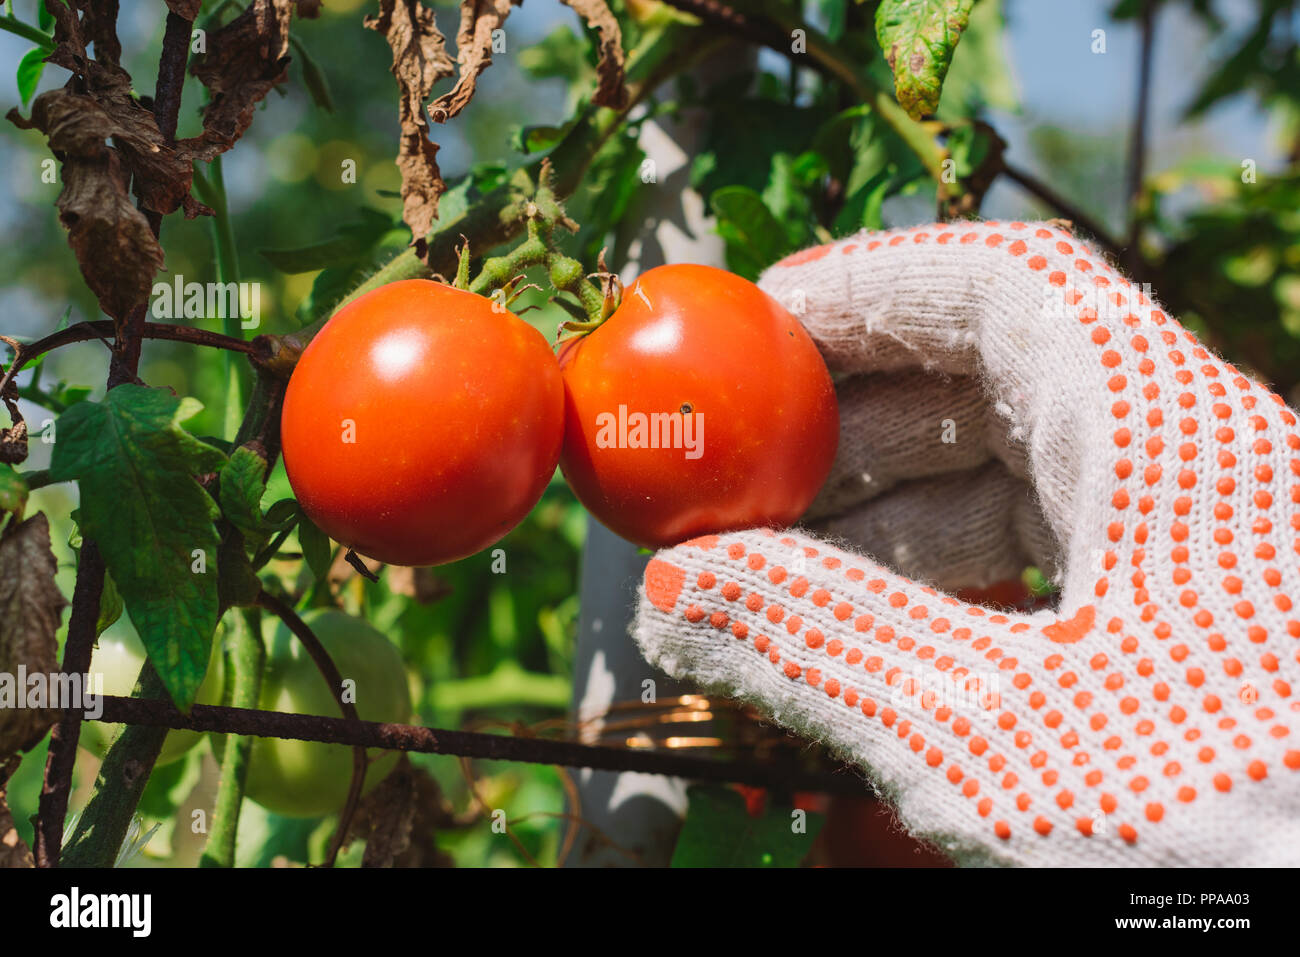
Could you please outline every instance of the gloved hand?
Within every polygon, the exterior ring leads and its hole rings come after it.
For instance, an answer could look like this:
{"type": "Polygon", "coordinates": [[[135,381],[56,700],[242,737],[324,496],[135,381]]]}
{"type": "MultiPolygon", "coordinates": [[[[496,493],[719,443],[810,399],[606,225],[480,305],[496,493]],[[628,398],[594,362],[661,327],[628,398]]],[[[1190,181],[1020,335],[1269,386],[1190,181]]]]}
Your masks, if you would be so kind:
{"type": "Polygon", "coordinates": [[[1279,397],[1209,353],[1142,290],[1065,230],[1042,223],[945,223],[858,236],[797,254],[769,269],[760,285],[800,317],[841,381],[842,440],[837,465],[809,517],[853,551],[801,532],[761,529],[701,538],[658,552],[646,569],[634,633],[646,657],[669,673],[752,703],[778,723],[818,740],[863,767],[909,828],[960,861],[1044,865],[1300,865],[1300,629],[1300,440],[1296,416],[1279,397]],[[1059,610],[1026,615],[995,613],[936,591],[1016,576],[1030,562],[1052,570],[1061,586],[1059,610]]]}

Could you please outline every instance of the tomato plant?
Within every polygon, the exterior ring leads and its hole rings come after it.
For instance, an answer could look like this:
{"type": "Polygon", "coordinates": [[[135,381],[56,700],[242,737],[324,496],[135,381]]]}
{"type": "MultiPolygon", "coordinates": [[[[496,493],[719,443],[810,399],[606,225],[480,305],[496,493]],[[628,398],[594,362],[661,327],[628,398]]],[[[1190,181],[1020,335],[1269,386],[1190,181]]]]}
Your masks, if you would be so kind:
{"type": "MultiPolygon", "coordinates": [[[[352,772],[352,749],[346,745],[273,738],[257,738],[252,749],[244,794],[274,813],[300,818],[340,812],[347,796],[352,772]]],[[[316,609],[303,617],[337,666],[362,720],[405,723],[411,719],[411,701],[405,668],[398,650],[384,635],[363,620],[334,609],[316,609]]],[[[337,717],[340,711],[334,694],[309,654],[282,624],[269,635],[266,671],[263,678],[259,706],[266,710],[337,717]]],[[[366,791],[373,789],[397,763],[397,752],[371,752],[365,785],[366,791]]],[[[218,754],[224,751],[223,736],[212,736],[218,754]]]]}
{"type": "Polygon", "coordinates": [[[794,317],[753,283],[720,269],[695,264],[655,267],[636,280],[611,316],[586,336],[566,344],[561,353],[566,405],[566,426],[561,468],[579,499],[608,528],[638,544],[663,547],[696,535],[761,525],[786,526],[799,519],[827,477],[838,443],[838,411],[831,377],[814,343],[794,317]]]}
{"type": "MultiPolygon", "coordinates": [[[[751,281],[779,258],[848,234],[927,219],[1063,217],[1141,283],[1158,275],[1166,306],[1294,404],[1300,379],[1299,160],[1293,139],[1300,89],[1279,65],[1293,62],[1293,1],[1257,0],[1220,24],[1201,0],[1160,4],[1161,22],[1192,24],[1206,71],[1158,162],[1143,159],[1140,109],[1131,128],[1110,100],[1116,75],[1103,28],[1151,16],[1152,0],[1118,3],[1089,36],[1048,17],[1021,17],[1004,31],[1004,0],[774,0],[761,4],[636,0],[528,4],[457,4],[360,0],[138,4],[117,24],[117,4],[13,0],[0,17],[0,51],[16,68],[0,134],[7,160],[0,214],[20,242],[5,246],[8,308],[0,334],[0,674],[116,671],[106,690],[128,693],[145,649],[158,682],[141,693],[184,709],[224,688],[233,708],[292,707],[338,716],[297,644],[267,621],[299,614],[327,633],[342,610],[377,629],[333,649],[369,717],[375,679],[405,720],[393,648],[401,646],[420,722],[443,729],[508,724],[517,736],[562,724],[572,689],[635,687],[644,666],[620,654],[633,587],[615,573],[636,560],[604,537],[587,546],[588,514],[552,469],[558,459],[591,513],[633,540],[654,545],[721,526],[792,521],[813,491],[833,444],[822,371],[794,323],[738,278],[678,262],[709,261],[751,281]],[[1019,85],[1005,49],[1075,50],[1066,83],[1110,130],[1030,122],[1062,113],[1059,58],[1044,58],[1019,85]],[[681,416],[681,447],[652,448],[648,415],[681,416]],[[326,534],[366,556],[369,580],[333,558],[326,534]],[[543,341],[566,320],[587,329],[551,358],[543,341]],[[117,601],[141,644],[109,631],[91,651],[117,601]],[[643,275],[621,298],[593,281],[635,268],[643,275]],[[224,638],[233,672],[213,685],[213,632],[224,638]],[[1239,143],[1221,156],[1179,154],[1177,143],[1239,143]],[[1120,139],[1131,144],[1129,170],[1117,176],[1120,139]],[[348,650],[367,647],[377,679],[348,650]]],[[[1,866],[26,849],[39,865],[112,866],[126,838],[167,820],[149,855],[171,864],[353,863],[373,834],[352,830],[351,852],[293,843],[293,835],[330,838],[310,817],[287,821],[245,800],[249,793],[292,814],[337,812],[352,769],[347,748],[241,738],[276,721],[226,712],[219,780],[208,761],[167,761],[199,738],[150,723],[65,722],[32,749],[0,710],[0,779],[0,854],[1,866]],[[207,832],[192,830],[191,811],[207,812],[207,832]]],[[[393,758],[378,756],[354,822],[410,821],[411,846],[435,843],[462,864],[625,860],[623,845],[666,864],[672,848],[640,839],[634,813],[594,824],[609,842],[582,833],[602,785],[544,764],[474,762],[469,783],[453,757],[413,754],[405,805],[373,787],[393,758]],[[505,812],[509,836],[478,816],[484,805],[505,812]]],[[[696,861],[725,860],[714,824],[747,824],[734,801],[702,801],[696,861]]],[[[1045,588],[1008,581],[961,597],[1022,610],[1045,600],[1045,588]]],[[[830,814],[824,835],[872,834],[870,822],[830,814]]],[[[621,811],[649,805],[622,791],[621,811]]]]}
{"type": "Polygon", "coordinates": [[[562,388],[558,366],[543,336],[516,316],[483,297],[428,279],[390,283],[353,301],[333,316],[307,348],[293,371],[283,404],[282,437],[285,464],[293,490],[307,515],[332,538],[366,556],[400,565],[435,565],[457,560],[493,544],[514,527],[537,501],[555,469],[563,433],[562,388]]]}

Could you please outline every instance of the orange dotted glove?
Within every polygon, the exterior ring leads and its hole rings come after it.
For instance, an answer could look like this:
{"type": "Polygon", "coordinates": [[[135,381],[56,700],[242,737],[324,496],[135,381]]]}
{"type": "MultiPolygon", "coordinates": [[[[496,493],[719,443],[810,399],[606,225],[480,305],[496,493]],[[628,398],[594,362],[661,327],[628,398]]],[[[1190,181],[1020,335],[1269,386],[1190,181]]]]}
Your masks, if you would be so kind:
{"type": "Polygon", "coordinates": [[[761,529],[701,538],[657,553],[646,570],[634,633],[648,659],[670,673],[752,702],[780,723],[816,739],[865,768],[908,827],[959,860],[1025,864],[1300,865],[1300,702],[1293,694],[1300,663],[1300,568],[1300,442],[1296,416],[1280,398],[1208,352],[1154,301],[1066,231],[1039,223],[942,224],[863,235],[800,253],[769,269],[761,285],[802,319],[840,381],[842,444],[835,470],[809,516],[852,551],[800,532],[761,529]],[[1051,570],[1062,587],[1058,611],[1001,615],[938,591],[1008,577],[1030,561],[1051,570]]]}

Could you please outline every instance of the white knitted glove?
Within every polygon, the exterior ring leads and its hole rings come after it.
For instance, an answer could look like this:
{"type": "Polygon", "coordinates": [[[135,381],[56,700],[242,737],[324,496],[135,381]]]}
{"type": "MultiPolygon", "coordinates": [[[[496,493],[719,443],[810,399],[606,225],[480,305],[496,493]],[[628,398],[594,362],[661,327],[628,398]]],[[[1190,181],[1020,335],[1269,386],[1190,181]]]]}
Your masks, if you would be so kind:
{"type": "Polygon", "coordinates": [[[1300,442],[1295,415],[1280,398],[1208,352],[1155,302],[1067,232],[1043,223],[950,223],[858,236],[792,256],[765,273],[762,287],[802,318],[834,372],[853,374],[840,385],[842,432],[839,462],[812,512],[832,534],[874,554],[873,560],[801,533],[755,530],[702,538],[657,553],[646,570],[634,634],[648,659],[670,674],[752,702],[774,719],[862,765],[911,829],[961,861],[1046,865],[1300,865],[1300,666],[1300,568],[1300,442]],[[1027,561],[1055,569],[1062,588],[1058,612],[996,614],[935,591],[1015,576],[1027,561]]]}

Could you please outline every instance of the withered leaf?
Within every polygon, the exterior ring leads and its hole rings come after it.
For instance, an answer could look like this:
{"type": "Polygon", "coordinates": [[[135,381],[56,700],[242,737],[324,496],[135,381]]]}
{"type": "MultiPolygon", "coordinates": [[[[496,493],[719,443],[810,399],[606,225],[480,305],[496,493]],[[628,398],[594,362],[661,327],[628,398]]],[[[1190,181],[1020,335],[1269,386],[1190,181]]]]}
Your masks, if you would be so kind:
{"type": "MultiPolygon", "coordinates": [[[[65,601],[55,583],[56,561],[51,549],[48,520],[43,513],[38,513],[6,533],[0,540],[0,619],[5,625],[0,631],[0,674],[16,676],[21,664],[28,674],[52,675],[58,671],[56,656],[56,633],[65,601]]],[[[26,750],[35,745],[60,715],[56,710],[22,707],[0,708],[0,761],[19,750],[26,750]]],[[[27,688],[14,687],[17,694],[24,695],[27,688]]]]}
{"type": "Polygon", "coordinates": [[[437,28],[433,11],[417,0],[381,0],[379,16],[366,17],[363,25],[384,35],[394,55],[391,69],[399,88],[400,145],[396,162],[402,175],[403,220],[412,231],[414,244],[421,247],[436,218],[438,200],[445,188],[436,160],[438,145],[430,141],[428,117],[424,105],[436,82],[453,74],[455,67],[446,51],[445,40],[437,28]]]}
{"type": "Polygon", "coordinates": [[[69,242],[78,260],[84,279],[106,313],[122,323],[133,307],[148,300],[154,277],[164,264],[163,252],[145,217],[128,198],[126,176],[116,152],[108,151],[100,159],[65,158],[61,172],[64,186],[56,202],[61,222],[68,231],[69,242]]]}
{"type": "MultiPolygon", "coordinates": [[[[119,5],[118,0],[74,0],[74,6],[82,13],[81,30],[87,45],[93,44],[97,61],[106,64],[116,65],[120,63],[121,47],[116,31],[119,5]]],[[[179,0],[179,5],[187,4],[194,6],[196,12],[202,0],[179,0]]],[[[169,8],[178,5],[177,0],[169,0],[169,8]]],[[[57,5],[60,0],[49,0],[48,5],[57,5]]],[[[194,19],[192,14],[188,19],[194,19]]]]}
{"type": "Polygon", "coordinates": [[[562,0],[583,18],[587,25],[598,32],[599,42],[599,59],[597,67],[598,88],[593,95],[593,102],[597,105],[620,109],[626,104],[628,95],[624,80],[624,55],[619,24],[604,0],[562,0]]]}
{"type": "Polygon", "coordinates": [[[195,20],[202,5],[202,0],[166,0],[166,5],[171,12],[187,20],[191,21],[195,20]]]}
{"type": "Polygon", "coordinates": [[[99,156],[107,139],[119,153],[143,208],[165,215],[184,205],[187,218],[208,210],[190,196],[194,140],[172,145],[159,129],[156,116],[133,96],[131,76],[113,60],[103,61],[100,44],[111,38],[110,51],[117,46],[112,23],[100,23],[107,5],[79,0],[88,10],[80,24],[65,6],[56,15],[56,38],[61,40],[47,60],[75,74],[63,90],[42,95],[67,97],[57,110],[48,103],[44,111],[60,119],[59,133],[42,123],[33,104],[33,123],[45,131],[53,151],[99,156]],[[87,59],[86,45],[95,42],[96,60],[87,59]]]}
{"type": "Polygon", "coordinates": [[[203,114],[203,135],[180,144],[198,159],[209,160],[232,146],[251,124],[255,107],[274,87],[287,79],[290,18],[294,7],[293,0],[254,0],[242,13],[208,37],[206,53],[192,66],[191,71],[208,89],[212,97],[203,114]]]}
{"type": "Polygon", "coordinates": [[[0,430],[0,464],[13,465],[25,462],[28,452],[28,428],[18,405],[18,392],[15,382],[11,379],[5,389],[0,395],[0,399],[7,411],[11,421],[11,425],[0,430]]]}
{"type": "Polygon", "coordinates": [[[315,19],[320,16],[322,5],[322,0],[296,0],[297,13],[300,19],[315,19]]]}
{"type": "Polygon", "coordinates": [[[0,762],[0,869],[11,868],[34,868],[34,858],[29,848],[19,835],[7,804],[6,785],[17,765],[19,759],[14,757],[6,764],[0,762]]]}
{"type": "Polygon", "coordinates": [[[22,129],[38,128],[45,133],[53,151],[62,159],[63,188],[55,204],[87,285],[96,296],[105,313],[122,322],[133,306],[148,299],[154,276],[163,264],[163,252],[144,215],[130,200],[128,192],[129,174],[118,151],[104,144],[116,127],[106,112],[92,98],[63,89],[40,94],[34,102],[30,122],[11,109],[8,118],[22,129]]]}
{"type": "Polygon", "coordinates": [[[424,770],[413,766],[404,754],[389,776],[363,799],[354,818],[348,836],[349,841],[359,839],[366,841],[362,867],[399,867],[408,868],[453,866],[452,858],[436,846],[435,831],[440,826],[456,826],[453,813],[436,780],[424,770]]]}
{"type": "Polygon", "coordinates": [[[163,266],[163,253],[143,213],[131,202],[129,190],[133,187],[143,209],[165,215],[184,203],[188,216],[206,210],[189,195],[192,172],[190,157],[178,154],[161,134],[155,116],[132,95],[131,76],[116,63],[120,50],[114,27],[117,3],[97,0],[76,0],[73,7],[57,1],[46,7],[54,17],[56,48],[46,59],[74,74],[63,89],[46,92],[34,101],[30,121],[11,109],[8,118],[22,129],[41,129],[62,167],[63,188],[56,204],[84,278],[107,314],[122,322],[132,308],[147,300],[155,273],[163,266]],[[88,58],[87,46],[94,44],[96,59],[88,58]]]}
{"type": "Polygon", "coordinates": [[[430,112],[434,120],[441,123],[458,114],[470,101],[474,94],[478,75],[490,65],[494,30],[501,28],[516,0],[462,0],[460,7],[460,24],[457,37],[458,78],[454,88],[431,103],[430,112]]]}

